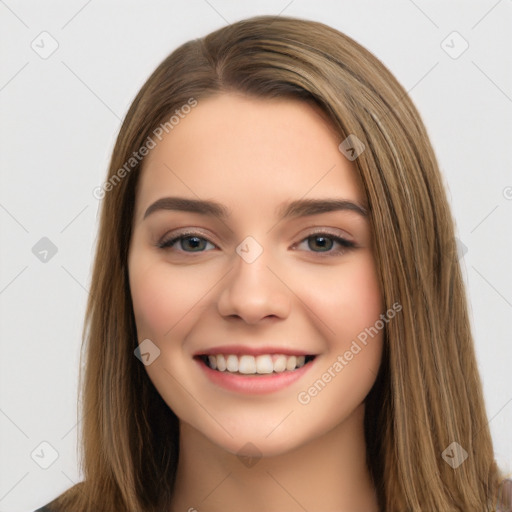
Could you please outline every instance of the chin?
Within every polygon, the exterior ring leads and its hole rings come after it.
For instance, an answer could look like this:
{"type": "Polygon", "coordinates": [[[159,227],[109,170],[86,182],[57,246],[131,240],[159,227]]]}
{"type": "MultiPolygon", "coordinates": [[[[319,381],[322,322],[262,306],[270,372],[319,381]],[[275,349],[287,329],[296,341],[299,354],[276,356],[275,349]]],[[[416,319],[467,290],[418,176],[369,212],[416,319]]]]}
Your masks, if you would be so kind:
{"type": "Polygon", "coordinates": [[[272,439],[260,434],[256,435],[247,434],[247,435],[234,438],[227,436],[221,439],[210,438],[210,441],[215,444],[220,448],[233,455],[243,458],[269,458],[284,455],[302,446],[305,441],[297,438],[292,438],[288,435],[281,436],[277,435],[272,439]]]}

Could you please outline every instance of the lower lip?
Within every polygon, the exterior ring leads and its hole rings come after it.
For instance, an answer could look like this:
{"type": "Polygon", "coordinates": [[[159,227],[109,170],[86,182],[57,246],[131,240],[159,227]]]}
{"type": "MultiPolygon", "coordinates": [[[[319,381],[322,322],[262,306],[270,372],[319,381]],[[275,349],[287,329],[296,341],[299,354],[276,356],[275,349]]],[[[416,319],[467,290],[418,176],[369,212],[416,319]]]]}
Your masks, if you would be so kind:
{"type": "Polygon", "coordinates": [[[201,358],[195,358],[196,361],[207,376],[213,383],[231,391],[250,394],[264,394],[278,391],[290,385],[306,374],[316,359],[316,358],[296,370],[276,373],[251,376],[245,376],[231,373],[227,371],[220,371],[211,369],[201,358]]]}

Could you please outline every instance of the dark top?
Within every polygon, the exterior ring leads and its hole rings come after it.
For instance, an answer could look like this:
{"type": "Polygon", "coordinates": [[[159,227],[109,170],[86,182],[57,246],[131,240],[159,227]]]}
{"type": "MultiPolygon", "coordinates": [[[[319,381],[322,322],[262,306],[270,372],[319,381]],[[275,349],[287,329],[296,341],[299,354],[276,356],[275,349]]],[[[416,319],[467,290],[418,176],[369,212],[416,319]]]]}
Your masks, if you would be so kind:
{"type": "MultiPolygon", "coordinates": [[[[512,512],[512,479],[507,478],[501,482],[499,487],[498,494],[497,512],[512,512]]],[[[49,503],[33,512],[55,512],[49,508],[48,509],[49,503]]]]}
{"type": "Polygon", "coordinates": [[[48,503],[42,507],[37,509],[38,510],[34,510],[34,512],[55,512],[55,509],[51,508],[49,503],[48,503]]]}

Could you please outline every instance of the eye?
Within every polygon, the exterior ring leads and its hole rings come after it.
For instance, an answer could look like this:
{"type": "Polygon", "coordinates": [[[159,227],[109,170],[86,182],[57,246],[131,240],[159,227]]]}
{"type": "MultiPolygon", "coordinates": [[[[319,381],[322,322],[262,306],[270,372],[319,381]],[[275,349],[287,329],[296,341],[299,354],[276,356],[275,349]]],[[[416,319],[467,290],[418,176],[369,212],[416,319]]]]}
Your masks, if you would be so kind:
{"type": "MultiPolygon", "coordinates": [[[[340,255],[356,247],[355,243],[340,236],[324,231],[319,231],[311,234],[293,247],[298,247],[305,243],[309,249],[316,253],[324,253],[330,256],[340,255]],[[336,250],[332,250],[337,244],[340,248],[336,250]]],[[[213,248],[217,247],[199,232],[185,232],[166,240],[162,240],[156,244],[161,249],[172,249],[180,252],[197,253],[204,252],[208,244],[213,248]],[[177,244],[181,247],[179,250],[175,247],[177,244]]]]}
{"type": "Polygon", "coordinates": [[[308,248],[313,250],[312,252],[321,253],[327,253],[327,255],[337,255],[342,254],[356,247],[355,243],[337,235],[327,232],[320,231],[309,235],[308,237],[301,241],[299,245],[306,243],[308,248]],[[336,250],[331,250],[337,243],[340,248],[336,250]]]}
{"type": "Polygon", "coordinates": [[[202,236],[198,236],[202,233],[190,232],[182,233],[167,240],[163,240],[156,245],[162,249],[174,248],[177,242],[181,247],[181,251],[177,250],[180,252],[204,252],[205,245],[209,244],[215,248],[215,245],[202,236]],[[189,251],[188,248],[193,249],[189,251]]]}

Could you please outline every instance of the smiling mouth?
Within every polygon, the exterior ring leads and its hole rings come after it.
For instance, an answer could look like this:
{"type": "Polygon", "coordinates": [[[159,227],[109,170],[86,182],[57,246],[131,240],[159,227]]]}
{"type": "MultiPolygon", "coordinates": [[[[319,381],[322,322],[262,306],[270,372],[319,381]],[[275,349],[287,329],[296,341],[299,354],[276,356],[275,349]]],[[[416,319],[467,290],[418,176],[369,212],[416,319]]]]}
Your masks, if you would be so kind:
{"type": "Polygon", "coordinates": [[[278,354],[264,354],[256,356],[250,355],[218,354],[214,355],[201,355],[197,357],[203,361],[210,369],[237,375],[266,375],[274,373],[292,372],[304,366],[314,360],[315,355],[299,355],[301,356],[278,354]]]}

